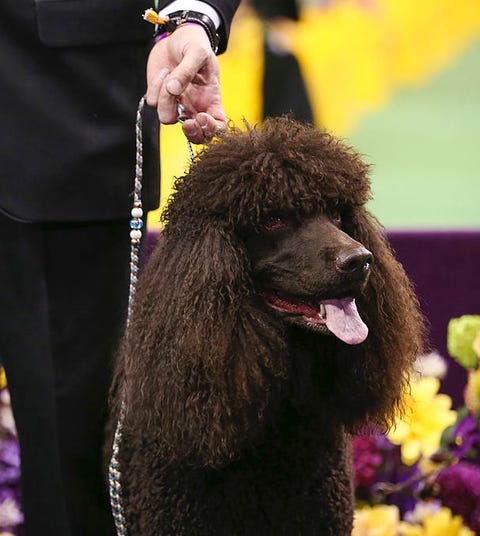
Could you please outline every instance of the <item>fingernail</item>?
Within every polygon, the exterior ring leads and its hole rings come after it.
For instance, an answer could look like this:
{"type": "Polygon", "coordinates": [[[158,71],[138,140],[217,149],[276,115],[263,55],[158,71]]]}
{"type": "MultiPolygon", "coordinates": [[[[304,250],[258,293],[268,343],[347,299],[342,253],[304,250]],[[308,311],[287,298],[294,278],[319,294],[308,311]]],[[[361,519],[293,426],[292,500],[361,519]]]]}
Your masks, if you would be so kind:
{"type": "Polygon", "coordinates": [[[167,91],[172,95],[176,96],[180,95],[182,90],[180,82],[176,79],[172,79],[167,81],[166,86],[167,91]]]}
{"type": "Polygon", "coordinates": [[[197,120],[199,125],[203,129],[207,128],[208,124],[208,119],[204,116],[202,116],[200,115],[197,120]]]}

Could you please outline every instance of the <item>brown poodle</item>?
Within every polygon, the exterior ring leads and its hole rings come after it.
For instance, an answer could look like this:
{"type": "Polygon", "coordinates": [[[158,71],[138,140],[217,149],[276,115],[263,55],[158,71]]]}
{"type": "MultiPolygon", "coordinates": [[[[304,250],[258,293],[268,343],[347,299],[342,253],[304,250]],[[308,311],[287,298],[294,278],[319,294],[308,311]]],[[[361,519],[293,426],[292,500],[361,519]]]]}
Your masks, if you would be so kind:
{"type": "Polygon", "coordinates": [[[367,167],[353,150],[329,135],[285,118],[268,120],[258,128],[230,132],[211,145],[176,184],[174,195],[163,217],[167,227],[140,281],[134,315],[124,342],[116,382],[126,397],[127,412],[121,455],[125,508],[130,536],[275,536],[286,535],[345,536],[351,533],[353,502],[349,433],[363,427],[388,428],[408,380],[409,370],[421,346],[423,321],[408,279],[387,245],[382,229],[364,206],[370,196],[367,167]]]}

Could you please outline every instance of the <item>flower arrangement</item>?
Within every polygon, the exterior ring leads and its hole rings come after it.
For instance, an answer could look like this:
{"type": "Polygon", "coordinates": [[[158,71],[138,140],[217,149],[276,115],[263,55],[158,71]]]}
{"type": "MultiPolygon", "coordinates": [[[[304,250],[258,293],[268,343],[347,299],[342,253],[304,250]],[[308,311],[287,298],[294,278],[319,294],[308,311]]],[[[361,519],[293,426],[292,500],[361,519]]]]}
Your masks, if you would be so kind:
{"type": "Polygon", "coordinates": [[[433,353],[423,357],[418,363],[417,374],[412,378],[411,387],[404,400],[405,416],[397,418],[395,425],[386,435],[355,437],[353,441],[353,454],[357,506],[352,536],[474,536],[480,533],[480,315],[466,315],[450,320],[447,335],[448,353],[467,370],[467,383],[464,393],[465,405],[456,411],[452,410],[450,396],[439,393],[441,379],[446,371],[445,361],[437,354],[433,353]]]}
{"type": "Polygon", "coordinates": [[[20,534],[21,526],[23,523],[23,516],[20,506],[21,502],[19,486],[20,470],[20,455],[13,415],[11,409],[8,390],[6,388],[6,380],[4,370],[0,368],[0,536],[16,536],[20,534]]]}
{"type": "MultiPolygon", "coordinates": [[[[413,379],[405,400],[405,416],[397,419],[396,424],[386,435],[357,436],[353,440],[353,457],[357,506],[352,536],[480,536],[480,315],[467,315],[451,320],[448,327],[447,344],[449,354],[467,370],[467,382],[464,393],[465,406],[456,411],[452,410],[450,396],[439,393],[441,379],[446,373],[446,361],[435,352],[423,357],[416,366],[418,374],[413,379]]],[[[20,467],[19,450],[4,372],[0,367],[0,536],[20,536],[23,522],[19,487],[20,467]]]]}

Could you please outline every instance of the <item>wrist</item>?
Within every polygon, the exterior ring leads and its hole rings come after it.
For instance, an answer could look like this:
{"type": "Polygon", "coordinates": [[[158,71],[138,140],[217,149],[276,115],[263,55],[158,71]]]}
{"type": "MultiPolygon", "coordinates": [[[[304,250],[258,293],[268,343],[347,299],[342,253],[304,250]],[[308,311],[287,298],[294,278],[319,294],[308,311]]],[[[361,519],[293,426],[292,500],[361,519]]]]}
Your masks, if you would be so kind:
{"type": "Polygon", "coordinates": [[[206,33],[212,49],[216,54],[219,42],[219,37],[216,31],[215,23],[213,21],[209,16],[199,12],[188,10],[174,12],[169,14],[164,23],[158,24],[154,35],[155,43],[160,41],[172,33],[181,26],[189,24],[194,24],[202,27],[206,33]]]}
{"type": "MultiPolygon", "coordinates": [[[[155,32],[154,34],[154,38],[155,44],[161,41],[172,34],[172,32],[168,32],[166,31],[162,33],[155,32]]],[[[196,26],[200,28],[202,28],[203,33],[206,34],[202,26],[196,23],[192,22],[188,22],[177,26],[177,29],[181,27],[192,26],[196,26]]],[[[205,36],[209,42],[210,45],[210,42],[207,35],[205,35],[205,36]]]]}
{"type": "Polygon", "coordinates": [[[217,32],[222,22],[219,13],[214,7],[205,1],[201,0],[175,0],[171,1],[169,0],[166,6],[159,11],[159,15],[163,17],[170,15],[172,13],[180,11],[186,11],[186,10],[199,12],[204,14],[211,18],[215,25],[217,32]]]}

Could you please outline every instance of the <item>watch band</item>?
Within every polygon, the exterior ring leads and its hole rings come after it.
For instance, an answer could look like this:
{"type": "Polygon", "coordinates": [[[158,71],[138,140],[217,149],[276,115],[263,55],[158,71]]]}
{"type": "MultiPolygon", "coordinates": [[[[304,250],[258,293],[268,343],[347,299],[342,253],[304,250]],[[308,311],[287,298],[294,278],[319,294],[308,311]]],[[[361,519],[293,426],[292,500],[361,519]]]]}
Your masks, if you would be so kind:
{"type": "Polygon", "coordinates": [[[163,23],[158,25],[154,34],[154,38],[166,33],[171,33],[184,23],[192,23],[200,25],[206,32],[210,42],[213,52],[217,53],[219,43],[220,39],[217,33],[215,25],[210,17],[200,12],[188,10],[184,10],[171,13],[168,15],[168,19],[163,23]]]}

